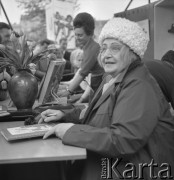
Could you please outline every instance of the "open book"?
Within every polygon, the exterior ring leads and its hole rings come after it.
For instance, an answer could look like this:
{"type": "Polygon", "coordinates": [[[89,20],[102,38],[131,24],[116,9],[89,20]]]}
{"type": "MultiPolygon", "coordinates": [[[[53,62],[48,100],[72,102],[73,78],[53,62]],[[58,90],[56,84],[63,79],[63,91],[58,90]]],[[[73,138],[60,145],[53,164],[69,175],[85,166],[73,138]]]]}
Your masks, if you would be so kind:
{"type": "Polygon", "coordinates": [[[49,123],[51,124],[39,124],[24,126],[14,127],[3,129],[2,128],[1,133],[7,141],[11,141],[23,139],[38,137],[42,136],[56,124],[53,123],[49,123]]]}

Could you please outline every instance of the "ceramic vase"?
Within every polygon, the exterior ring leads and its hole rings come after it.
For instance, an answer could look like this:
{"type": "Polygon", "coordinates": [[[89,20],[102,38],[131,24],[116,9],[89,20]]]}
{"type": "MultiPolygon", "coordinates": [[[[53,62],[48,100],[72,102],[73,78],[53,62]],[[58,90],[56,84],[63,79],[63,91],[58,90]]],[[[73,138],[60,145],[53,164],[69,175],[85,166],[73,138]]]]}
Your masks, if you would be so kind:
{"type": "Polygon", "coordinates": [[[37,97],[38,89],[38,84],[37,80],[30,70],[26,69],[21,69],[14,75],[13,75],[8,84],[8,89],[10,97],[14,104],[18,110],[25,110],[32,109],[32,107],[37,97]]]}

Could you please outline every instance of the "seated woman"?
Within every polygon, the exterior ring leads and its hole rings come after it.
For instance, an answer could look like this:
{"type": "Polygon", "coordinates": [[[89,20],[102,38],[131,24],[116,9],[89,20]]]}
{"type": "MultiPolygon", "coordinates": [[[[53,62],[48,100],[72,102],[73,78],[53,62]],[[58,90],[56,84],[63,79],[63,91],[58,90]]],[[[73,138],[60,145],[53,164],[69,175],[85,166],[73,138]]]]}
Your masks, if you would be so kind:
{"type": "Polygon", "coordinates": [[[87,149],[87,159],[83,161],[75,161],[71,166],[67,175],[71,179],[81,180],[102,179],[102,175],[111,179],[142,179],[149,180],[153,178],[160,179],[166,177],[171,178],[174,174],[172,171],[174,168],[174,121],[169,109],[169,105],[156,82],[147,69],[141,59],[146,51],[148,39],[142,28],[136,23],[123,18],[113,18],[106,23],[103,28],[99,37],[101,49],[99,57],[99,62],[107,74],[112,75],[108,82],[104,79],[88,108],[83,119],[78,119],[80,112],[78,109],[72,110],[47,110],[41,113],[41,117],[38,123],[63,120],[67,123],[59,123],[45,134],[43,138],[45,139],[54,134],[61,139],[64,144],[85,148],[87,149]],[[106,163],[111,168],[106,170],[103,175],[102,162],[106,163]],[[51,113],[56,113],[56,115],[49,117],[51,113]]]}

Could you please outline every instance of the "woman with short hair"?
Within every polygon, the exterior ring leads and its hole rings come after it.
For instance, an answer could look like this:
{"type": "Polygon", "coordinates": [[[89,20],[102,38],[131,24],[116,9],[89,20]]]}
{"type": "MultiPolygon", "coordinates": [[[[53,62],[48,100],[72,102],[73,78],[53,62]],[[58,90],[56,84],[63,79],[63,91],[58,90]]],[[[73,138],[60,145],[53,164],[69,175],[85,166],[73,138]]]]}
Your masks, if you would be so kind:
{"type": "Polygon", "coordinates": [[[100,84],[102,80],[103,74],[104,73],[103,68],[99,66],[97,59],[99,53],[100,47],[99,45],[93,38],[95,26],[95,22],[93,18],[90,14],[84,12],[76,15],[73,22],[75,37],[78,45],[83,51],[83,61],[81,64],[81,68],[77,76],[73,78],[73,79],[66,90],[60,93],[57,94],[60,96],[67,96],[73,94],[80,84],[88,75],[89,74],[91,74],[91,86],[94,92],[96,91],[100,84]]]}

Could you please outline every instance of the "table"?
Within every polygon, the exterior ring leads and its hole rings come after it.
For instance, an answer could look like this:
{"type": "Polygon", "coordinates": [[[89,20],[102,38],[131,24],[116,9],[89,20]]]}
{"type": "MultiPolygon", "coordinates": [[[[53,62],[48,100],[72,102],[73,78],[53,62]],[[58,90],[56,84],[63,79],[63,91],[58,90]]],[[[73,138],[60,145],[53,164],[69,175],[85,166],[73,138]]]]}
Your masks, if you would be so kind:
{"type": "MultiPolygon", "coordinates": [[[[49,138],[45,140],[41,138],[25,140],[14,142],[7,142],[4,137],[0,134],[0,164],[9,163],[15,163],[30,162],[51,161],[59,161],[70,160],[85,159],[86,157],[86,151],[85,149],[71,146],[63,145],[61,140],[55,137],[49,138]]],[[[1,122],[0,125],[0,129],[6,128],[9,127],[13,127],[23,125],[23,122],[19,121],[21,122],[1,122]]]]}
{"type": "MultiPolygon", "coordinates": [[[[65,161],[72,160],[77,160],[86,159],[86,149],[70,146],[69,146],[62,144],[62,141],[55,137],[51,137],[45,140],[41,138],[25,140],[18,141],[14,142],[10,142],[6,141],[4,137],[0,134],[0,164],[11,164],[41,162],[65,161]]],[[[4,128],[19,126],[23,125],[24,122],[19,121],[21,122],[15,121],[17,122],[0,122],[0,130],[4,128]]]]}

